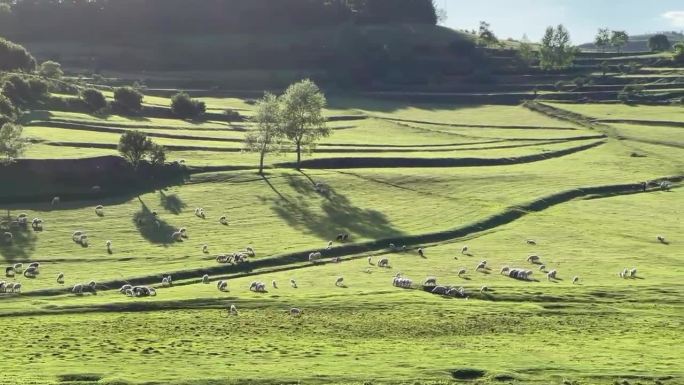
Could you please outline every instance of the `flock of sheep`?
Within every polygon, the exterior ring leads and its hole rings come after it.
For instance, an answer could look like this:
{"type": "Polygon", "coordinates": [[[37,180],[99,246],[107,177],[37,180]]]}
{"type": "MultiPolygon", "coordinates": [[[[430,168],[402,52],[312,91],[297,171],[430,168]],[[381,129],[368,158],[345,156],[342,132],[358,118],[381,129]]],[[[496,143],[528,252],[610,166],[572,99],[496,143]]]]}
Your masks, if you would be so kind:
{"type": "MultiPolygon", "coordinates": [[[[457,287],[438,285],[436,277],[427,277],[419,286],[431,293],[444,296],[469,299],[464,287],[457,287]]],[[[240,264],[257,255],[252,247],[246,247],[245,250],[227,254],[216,255],[216,262],[223,264],[240,264]]],[[[40,263],[34,262],[25,269],[21,262],[5,268],[5,273],[7,278],[13,278],[18,274],[23,274],[27,278],[36,278],[40,272],[40,263]]],[[[151,286],[137,286],[126,284],[119,289],[120,293],[129,297],[152,297],[157,295],[157,290],[151,286]]],[[[534,273],[532,269],[503,266],[499,273],[514,279],[529,281],[534,273]]],[[[42,231],[44,221],[37,217],[30,221],[27,213],[19,214],[14,224],[26,228],[31,224],[34,231],[42,231]]],[[[527,256],[526,263],[538,265],[540,271],[544,272],[549,281],[556,281],[559,273],[554,269],[548,271],[538,255],[527,256]]],[[[84,284],[79,283],[72,286],[71,293],[77,295],[88,293],[96,294],[97,284],[94,280],[84,284]]],[[[409,290],[416,288],[412,280],[397,273],[392,280],[392,286],[409,290]]],[[[0,281],[0,293],[21,293],[22,284],[18,282],[10,282],[0,281]]],[[[72,233],[72,241],[84,247],[89,247],[87,232],[78,230],[72,233]]],[[[187,228],[180,228],[171,234],[172,241],[182,241],[189,238],[187,228]]],[[[250,291],[256,293],[267,293],[267,285],[260,281],[253,281],[249,286],[250,291]]],[[[625,269],[618,274],[622,278],[637,278],[637,268],[625,269]]],[[[309,254],[308,259],[312,264],[323,260],[323,252],[317,251],[309,254]]],[[[476,272],[487,272],[491,269],[486,261],[482,260],[474,267],[476,272]]],[[[164,288],[172,287],[173,283],[171,275],[163,275],[160,285],[164,288]]],[[[14,238],[8,227],[4,229],[2,240],[6,243],[12,243],[14,238]]],[[[380,268],[390,268],[389,258],[383,257],[374,265],[380,268]]],[[[228,280],[219,280],[216,285],[217,289],[222,292],[228,291],[228,280]]],[[[352,237],[347,233],[340,233],[334,238],[338,242],[348,242],[352,237]]],[[[206,220],[207,214],[203,208],[195,208],[195,216],[206,220]]],[[[389,249],[394,252],[407,251],[407,246],[398,247],[390,242],[389,249]]],[[[316,192],[327,193],[329,188],[323,184],[316,184],[316,192]]],[[[334,286],[345,287],[343,276],[335,278],[334,286]]],[[[96,216],[104,216],[104,206],[100,205],[95,207],[96,216]]],[[[289,313],[293,316],[300,316],[303,312],[298,308],[292,308],[289,313]]],[[[64,285],[66,279],[63,273],[58,273],[57,283],[64,285]]],[[[112,240],[104,242],[108,253],[112,255],[112,240]]],[[[228,226],[228,217],[224,215],[219,218],[219,223],[228,226]]],[[[231,305],[228,312],[232,315],[239,315],[235,305],[231,305]]],[[[203,275],[202,283],[207,284],[211,283],[210,275],[203,275]]],[[[423,247],[417,249],[417,254],[422,258],[426,258],[423,247]]],[[[467,269],[463,268],[458,271],[458,277],[464,277],[467,273],[467,269]]],[[[468,246],[462,246],[461,254],[470,255],[468,246]]],[[[209,246],[205,244],[201,247],[204,254],[209,254],[209,246]]],[[[662,236],[658,236],[657,240],[665,245],[669,242],[662,236]]],[[[60,203],[60,198],[56,197],[50,202],[53,206],[60,203]]],[[[525,241],[528,245],[537,246],[536,241],[529,239],[525,241]]],[[[298,288],[297,283],[293,278],[290,282],[291,288],[298,288]]],[[[480,294],[491,290],[486,286],[481,286],[480,294]]],[[[278,289],[277,281],[271,281],[271,288],[278,289]]],[[[332,249],[334,244],[331,240],[327,245],[326,250],[332,249]]],[[[579,283],[579,276],[573,276],[572,283],[579,283]]],[[[368,256],[368,264],[373,265],[373,258],[368,256]]],[[[330,259],[334,262],[341,262],[340,257],[330,259]]],[[[156,218],[157,214],[152,212],[158,227],[160,223],[156,218]]]]}

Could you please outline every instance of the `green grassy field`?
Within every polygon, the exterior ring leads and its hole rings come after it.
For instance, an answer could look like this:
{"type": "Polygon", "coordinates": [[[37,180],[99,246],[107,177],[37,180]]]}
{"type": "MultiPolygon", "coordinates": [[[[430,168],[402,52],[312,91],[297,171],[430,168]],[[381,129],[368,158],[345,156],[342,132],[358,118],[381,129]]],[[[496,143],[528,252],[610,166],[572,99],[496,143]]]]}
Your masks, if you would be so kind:
{"type": "MultiPolygon", "coordinates": [[[[169,149],[169,160],[185,159],[189,166],[245,166],[242,171],[194,173],[185,183],[128,197],[63,202],[55,208],[47,202],[0,204],[0,209],[44,219],[44,232],[13,230],[14,244],[0,244],[0,256],[5,264],[41,262],[41,273],[36,279],[16,278],[23,286],[21,294],[0,294],[0,308],[8,349],[0,365],[0,384],[161,384],[336,383],[615,384],[683,384],[684,266],[684,198],[677,178],[671,191],[618,188],[594,194],[591,187],[621,185],[684,175],[684,128],[608,122],[611,130],[589,129],[516,106],[448,106],[343,97],[331,99],[327,115],[365,115],[366,119],[329,122],[334,132],[304,159],[348,158],[471,159],[515,159],[540,155],[533,161],[494,166],[407,168],[305,169],[300,172],[278,165],[295,159],[291,151],[266,158],[270,167],[263,178],[255,173],[256,155],[241,152],[241,141],[252,123],[188,122],[170,119],[134,119],[56,112],[34,114],[24,131],[34,142],[25,157],[37,159],[79,158],[115,154],[119,133],[97,129],[143,130],[169,149]],[[158,287],[156,298],[129,298],[118,293],[120,281],[137,280],[158,287]],[[433,275],[440,284],[464,288],[468,298],[446,298],[422,290],[421,282],[433,275]],[[240,268],[220,267],[214,256],[246,249],[250,245],[257,256],[240,268]],[[533,269],[532,281],[519,281],[498,273],[502,266],[533,269]],[[549,281],[539,267],[525,261],[530,254],[538,254],[547,270],[558,269],[558,280],[549,281]],[[70,287],[93,280],[98,283],[97,295],[72,295],[70,287]],[[354,249],[336,242],[329,252],[325,246],[341,232],[349,232],[354,249]],[[398,272],[414,281],[410,290],[392,287],[392,279],[398,272]],[[316,265],[294,255],[322,250],[325,261],[316,265]],[[85,248],[70,239],[75,230],[87,231],[90,244],[85,248]],[[170,232],[186,226],[189,239],[171,243],[170,232]],[[268,284],[268,293],[256,294],[247,288],[255,279],[268,284]],[[162,273],[177,276],[173,287],[161,288],[162,273]],[[161,226],[136,221],[157,211],[161,226]],[[625,268],[638,268],[636,278],[623,279],[617,275],[625,268]],[[598,145],[559,156],[546,155],[594,143],[598,145]],[[316,181],[331,186],[327,197],[314,190],[316,181]],[[389,240],[408,247],[404,253],[389,250],[389,240]],[[229,291],[218,292],[215,282],[227,279],[229,291]],[[390,268],[377,268],[376,261],[389,257],[390,268]],[[485,259],[490,270],[475,271],[476,264],[485,259]],[[206,220],[193,215],[196,207],[205,208],[206,220]],[[303,310],[301,318],[288,315],[292,306],[303,310]],[[105,205],[104,216],[96,216],[94,206],[105,205]],[[65,273],[65,285],[55,283],[59,272],[65,273]],[[210,273],[211,284],[200,283],[204,272],[210,273]],[[579,190],[572,200],[558,193],[579,190]],[[229,217],[228,227],[217,222],[223,214],[229,217]],[[239,316],[229,315],[230,304],[237,306],[239,316]],[[335,286],[336,277],[344,277],[345,287],[335,286]],[[106,252],[105,241],[112,240],[112,253],[106,252]],[[330,261],[332,255],[341,256],[340,264],[330,261]]],[[[600,119],[682,121],[679,107],[557,104],[553,106],[600,119]]],[[[237,108],[249,116],[252,106],[237,98],[205,98],[211,109],[237,108]]]]}

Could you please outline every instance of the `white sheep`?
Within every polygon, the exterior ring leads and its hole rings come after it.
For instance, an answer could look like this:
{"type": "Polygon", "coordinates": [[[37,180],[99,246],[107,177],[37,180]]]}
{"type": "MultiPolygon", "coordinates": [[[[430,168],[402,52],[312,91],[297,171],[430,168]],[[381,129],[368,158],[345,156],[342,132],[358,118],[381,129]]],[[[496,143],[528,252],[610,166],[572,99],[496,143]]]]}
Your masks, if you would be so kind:
{"type": "Polygon", "coordinates": [[[187,229],[183,227],[179,229],[180,234],[181,232],[181,237],[184,238],[188,238],[188,236],[187,229]]]}
{"type": "Polygon", "coordinates": [[[343,286],[344,282],[344,278],[342,277],[338,277],[335,282],[335,286],[339,287],[343,286]]]}
{"type": "Polygon", "coordinates": [[[420,257],[424,257],[425,255],[424,256],[424,252],[423,248],[418,248],[418,250],[417,251],[420,257]]]}
{"type": "Polygon", "coordinates": [[[543,272],[544,271],[546,270],[546,266],[543,264],[539,266],[539,270],[543,272]]]}
{"type": "Polygon", "coordinates": [[[460,277],[466,274],[467,273],[466,269],[460,269],[458,272],[458,276],[460,277]]]}
{"type": "Polygon", "coordinates": [[[255,257],[256,255],[254,248],[250,246],[249,246],[245,248],[246,252],[246,254],[250,257],[255,257]]]}
{"type": "Polygon", "coordinates": [[[485,293],[489,291],[489,288],[486,286],[482,286],[480,290],[480,293],[484,294],[485,293]]]}
{"type": "Polygon", "coordinates": [[[39,269],[40,267],[40,263],[38,262],[32,262],[34,263],[30,263],[28,267],[29,268],[39,269]]]}
{"type": "Polygon", "coordinates": [[[628,278],[628,270],[629,269],[625,268],[619,273],[620,278],[628,278]]]}
{"type": "Polygon", "coordinates": [[[436,286],[437,284],[437,278],[435,277],[427,277],[424,282],[424,286],[436,286]]]}
{"type": "Polygon", "coordinates": [[[294,317],[300,317],[302,313],[302,311],[298,308],[291,308],[290,311],[290,315],[294,317]]]}
{"type": "Polygon", "coordinates": [[[177,241],[181,241],[183,237],[183,234],[179,231],[175,231],[177,232],[173,232],[171,236],[172,240],[177,241]]]}
{"type": "Polygon", "coordinates": [[[13,285],[11,292],[14,293],[21,293],[22,285],[21,283],[17,282],[16,281],[13,285]]]}
{"type": "Polygon", "coordinates": [[[20,273],[22,272],[23,267],[23,263],[15,263],[13,266],[15,272],[20,273]]]}
{"type": "Polygon", "coordinates": [[[83,285],[81,284],[75,284],[72,289],[72,293],[79,295],[83,293],[83,285]]]}
{"type": "Polygon", "coordinates": [[[210,278],[208,274],[204,274],[206,275],[203,275],[202,279],[202,283],[205,284],[209,284],[210,282],[210,278]]]}
{"type": "Polygon", "coordinates": [[[389,259],[387,258],[383,258],[379,260],[377,264],[378,267],[385,268],[389,267],[389,259]]]}
{"type": "Polygon", "coordinates": [[[32,221],[32,228],[37,231],[43,228],[43,224],[44,222],[42,219],[38,218],[34,218],[32,221]]]}
{"type": "Polygon", "coordinates": [[[202,251],[204,254],[208,254],[209,252],[209,246],[205,244],[204,246],[203,244],[202,251]]]}
{"type": "Polygon", "coordinates": [[[223,280],[220,280],[217,284],[217,289],[222,292],[227,291],[228,286],[228,282],[223,280]]]}
{"type": "Polygon", "coordinates": [[[51,206],[53,206],[57,205],[61,203],[61,198],[59,197],[54,197],[51,202],[51,206]]]}
{"type": "Polygon", "coordinates": [[[23,275],[27,278],[35,278],[38,274],[38,268],[34,267],[30,267],[25,270],[24,269],[23,275]]]}
{"type": "Polygon", "coordinates": [[[162,287],[163,287],[167,288],[171,286],[171,282],[169,281],[168,277],[164,277],[163,279],[162,277],[162,283],[161,281],[162,287]]]}
{"type": "Polygon", "coordinates": [[[667,242],[665,237],[661,235],[659,235],[658,234],[657,239],[660,243],[666,244],[667,242]]]}
{"type": "Polygon", "coordinates": [[[503,266],[500,271],[500,274],[508,274],[510,270],[510,267],[506,266],[503,266]]]}
{"type": "Polygon", "coordinates": [[[634,268],[629,271],[630,277],[635,278],[637,275],[637,270],[638,269],[634,268]]]}
{"type": "Polygon", "coordinates": [[[531,239],[527,239],[526,242],[529,245],[535,245],[537,244],[535,240],[531,239]]]}
{"type": "Polygon", "coordinates": [[[572,280],[573,285],[574,284],[578,283],[580,278],[578,276],[574,276],[572,280]]]}
{"type": "Polygon", "coordinates": [[[95,211],[98,216],[102,216],[104,212],[104,206],[100,205],[99,205],[95,207],[95,211]]]}
{"type": "Polygon", "coordinates": [[[277,286],[277,282],[274,280],[272,280],[272,287],[275,289],[279,288],[277,286]]]}
{"type": "Polygon", "coordinates": [[[119,292],[123,294],[127,294],[127,291],[132,290],[133,286],[129,284],[124,284],[119,290],[119,292]]]}
{"type": "Polygon", "coordinates": [[[235,305],[233,304],[231,304],[229,311],[230,315],[237,316],[238,316],[238,311],[235,305]]]}
{"type": "Polygon", "coordinates": [[[486,270],[486,261],[482,261],[477,265],[475,270],[478,271],[482,270],[486,270]]]}
{"type": "Polygon", "coordinates": [[[111,254],[112,252],[112,242],[111,240],[107,240],[105,243],[106,248],[107,252],[111,254]]]}
{"type": "Polygon", "coordinates": [[[228,220],[227,216],[224,215],[219,218],[219,223],[223,225],[228,225],[228,220]]]}
{"type": "Polygon", "coordinates": [[[331,250],[333,247],[333,241],[329,241],[327,245],[326,250],[331,250]]]}
{"type": "Polygon", "coordinates": [[[529,255],[527,259],[527,262],[534,263],[539,263],[540,261],[540,257],[537,255],[529,255]]]}
{"type": "Polygon", "coordinates": [[[295,279],[291,279],[290,282],[292,288],[298,288],[298,287],[297,283],[295,279]]]}
{"type": "Polygon", "coordinates": [[[547,279],[550,281],[554,279],[556,279],[557,275],[557,271],[555,269],[550,271],[547,274],[547,279]]]}
{"type": "Polygon", "coordinates": [[[65,280],[65,276],[64,273],[59,273],[57,276],[57,280],[56,280],[58,284],[64,284],[65,280]]]}
{"type": "Polygon", "coordinates": [[[468,252],[469,248],[466,244],[465,246],[463,246],[461,250],[461,254],[466,254],[468,252]]]}
{"type": "Polygon", "coordinates": [[[321,259],[322,257],[322,253],[318,252],[313,252],[309,254],[309,262],[315,262],[321,259]]]}
{"type": "Polygon", "coordinates": [[[372,260],[372,256],[369,256],[367,259],[369,265],[372,265],[373,264],[372,260]]]}

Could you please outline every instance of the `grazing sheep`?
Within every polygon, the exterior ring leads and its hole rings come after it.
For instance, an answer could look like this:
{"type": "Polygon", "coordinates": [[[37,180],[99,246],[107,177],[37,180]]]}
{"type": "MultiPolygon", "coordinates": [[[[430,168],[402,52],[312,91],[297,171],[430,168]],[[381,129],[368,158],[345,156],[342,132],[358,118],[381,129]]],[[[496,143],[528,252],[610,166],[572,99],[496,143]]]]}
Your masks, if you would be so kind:
{"type": "Polygon", "coordinates": [[[129,284],[124,284],[119,290],[120,293],[124,294],[128,291],[133,289],[133,286],[129,284]]]}
{"type": "Polygon", "coordinates": [[[335,286],[340,287],[344,285],[344,278],[342,277],[338,277],[335,282],[335,286]]]}
{"type": "Polygon", "coordinates": [[[418,251],[419,256],[423,258],[425,257],[423,248],[418,248],[417,253],[418,251]]]}
{"type": "Polygon", "coordinates": [[[333,247],[333,242],[331,241],[329,241],[327,245],[326,250],[331,250],[333,247]]]}
{"type": "Polygon", "coordinates": [[[629,271],[629,273],[630,277],[635,278],[637,275],[637,270],[638,269],[634,268],[629,271]]]}
{"type": "Polygon", "coordinates": [[[506,266],[503,266],[500,271],[500,274],[508,274],[509,270],[510,272],[510,267],[506,266]]]}
{"type": "Polygon", "coordinates": [[[15,272],[20,273],[22,272],[23,267],[23,263],[15,263],[13,266],[15,272]]]}
{"type": "Polygon", "coordinates": [[[77,243],[84,247],[88,247],[89,244],[88,237],[86,234],[82,234],[79,238],[77,243]]]}
{"type": "Polygon", "coordinates": [[[547,274],[547,278],[549,281],[553,280],[557,278],[557,272],[555,269],[550,271],[547,274]]]}
{"type": "Polygon", "coordinates": [[[659,235],[658,234],[657,239],[660,243],[665,244],[667,243],[666,238],[663,236],[659,235]]]}
{"type": "Polygon", "coordinates": [[[458,272],[458,276],[460,277],[466,274],[467,273],[466,269],[460,269],[458,272]]]}
{"type": "Polygon", "coordinates": [[[480,290],[480,293],[483,294],[489,291],[489,288],[486,286],[482,286],[480,290]]]}
{"type": "Polygon", "coordinates": [[[449,288],[444,294],[444,295],[452,297],[466,297],[465,293],[465,289],[462,287],[458,287],[460,288],[449,288]]]}
{"type": "Polygon", "coordinates": [[[388,268],[389,266],[389,259],[387,258],[383,258],[378,261],[377,266],[381,268],[388,268]]]}
{"type": "Polygon", "coordinates": [[[321,259],[322,257],[322,253],[318,252],[314,252],[309,254],[309,262],[315,262],[321,259]]]}
{"type": "Polygon", "coordinates": [[[224,215],[219,218],[219,223],[223,225],[228,225],[228,220],[227,216],[224,215]]]}
{"type": "Polygon", "coordinates": [[[204,254],[208,254],[209,252],[209,246],[205,244],[204,246],[203,244],[202,251],[204,254]]]}
{"type": "Polygon", "coordinates": [[[177,232],[173,232],[171,236],[172,240],[177,241],[182,241],[183,235],[180,231],[175,231],[177,232]]]}
{"type": "Polygon", "coordinates": [[[619,273],[620,278],[628,278],[628,270],[629,269],[625,268],[619,273]]]}
{"type": "Polygon", "coordinates": [[[572,280],[573,285],[574,284],[578,283],[580,278],[578,276],[574,276],[572,280]]]}
{"type": "Polygon", "coordinates": [[[425,280],[423,285],[426,286],[436,286],[437,284],[437,278],[435,277],[427,277],[425,280]]]}
{"type": "Polygon", "coordinates": [[[388,245],[390,250],[395,251],[397,249],[395,244],[393,243],[389,243],[389,245],[388,245]]]}
{"type": "Polygon", "coordinates": [[[57,205],[61,203],[61,198],[59,197],[54,197],[51,202],[51,206],[53,206],[57,205]]]}
{"type": "Polygon", "coordinates": [[[537,255],[529,255],[527,259],[527,262],[533,263],[535,264],[540,262],[540,257],[537,255]]]}
{"type": "Polygon", "coordinates": [[[272,280],[272,286],[275,290],[276,289],[278,288],[277,283],[275,280],[272,280]]]}
{"type": "Polygon", "coordinates": [[[535,245],[537,244],[535,240],[531,239],[527,239],[526,242],[529,245],[535,245]]]}
{"type": "Polygon", "coordinates": [[[208,274],[204,274],[206,275],[203,275],[202,279],[202,283],[205,284],[209,284],[210,282],[210,278],[208,274]]]}
{"type": "Polygon", "coordinates": [[[660,188],[665,191],[669,191],[672,187],[672,183],[668,181],[664,181],[660,183],[660,188]]]}
{"type": "Polygon", "coordinates": [[[30,268],[25,269],[23,273],[24,277],[29,278],[34,278],[39,274],[38,269],[34,267],[30,267],[30,268]]]}
{"type": "Polygon", "coordinates": [[[238,311],[235,305],[231,304],[229,311],[230,315],[237,316],[238,316],[238,311]]]}
{"type": "Polygon", "coordinates": [[[112,253],[112,242],[111,240],[107,240],[105,244],[107,252],[110,254],[112,253]]]}
{"type": "Polygon", "coordinates": [[[4,232],[3,237],[4,241],[9,244],[10,243],[12,243],[14,237],[12,233],[8,232],[4,232]]]}
{"type": "Polygon", "coordinates": [[[196,208],[195,210],[195,214],[196,216],[204,219],[206,216],[206,215],[203,208],[196,208]]]}
{"type": "Polygon", "coordinates": [[[161,281],[162,287],[163,287],[167,288],[171,286],[171,282],[169,281],[168,277],[164,277],[163,279],[162,277],[162,283],[161,281]]]}
{"type": "Polygon", "coordinates": [[[64,273],[59,273],[56,280],[58,284],[64,284],[65,280],[65,276],[64,273]]]}
{"type": "Polygon", "coordinates": [[[11,292],[13,293],[17,293],[17,294],[21,293],[22,285],[21,283],[17,282],[16,282],[12,285],[11,292]]]}
{"type": "Polygon", "coordinates": [[[372,258],[370,255],[367,259],[369,265],[373,265],[372,258]]]}
{"type": "Polygon", "coordinates": [[[542,264],[542,265],[539,266],[539,270],[542,271],[542,272],[546,270],[546,266],[542,264]]]}
{"type": "Polygon", "coordinates": [[[16,275],[16,271],[15,271],[14,267],[10,266],[11,267],[6,267],[5,271],[6,277],[13,277],[16,275]]]}
{"type": "Polygon", "coordinates": [[[7,283],[4,281],[0,281],[0,293],[5,293],[7,289],[7,283]]]}
{"type": "Polygon", "coordinates": [[[99,205],[95,207],[95,209],[96,215],[101,216],[104,214],[104,206],[100,205],[99,205]]]}
{"type": "Polygon", "coordinates": [[[298,288],[296,281],[293,279],[291,279],[290,282],[292,288],[298,288]]]}
{"type": "Polygon", "coordinates": [[[393,278],[393,286],[402,288],[409,289],[411,288],[413,284],[413,280],[406,278],[402,278],[397,276],[393,278]]]}
{"type": "Polygon", "coordinates": [[[461,254],[465,254],[469,251],[469,247],[466,245],[467,246],[463,246],[461,252],[461,254]]]}
{"type": "Polygon", "coordinates": [[[291,308],[289,313],[290,313],[291,316],[296,317],[300,317],[302,313],[302,311],[298,308],[291,308]]]}
{"type": "Polygon", "coordinates": [[[222,292],[227,291],[228,286],[228,282],[223,280],[219,280],[217,284],[217,289],[222,292]]]}
{"type": "Polygon", "coordinates": [[[431,291],[432,294],[443,295],[445,295],[448,291],[450,289],[444,286],[435,286],[431,291]]]}
{"type": "Polygon", "coordinates": [[[407,246],[405,245],[403,245],[401,249],[402,252],[406,252],[407,250],[407,246]]]}
{"type": "Polygon", "coordinates": [[[348,239],[349,241],[350,236],[348,233],[341,233],[337,235],[336,240],[339,242],[346,242],[348,239]]]}
{"type": "Polygon", "coordinates": [[[250,257],[254,257],[256,256],[255,251],[253,248],[248,246],[245,250],[246,250],[247,255],[250,257]]]}
{"type": "Polygon", "coordinates": [[[29,268],[36,268],[36,269],[40,268],[40,263],[38,262],[34,262],[28,265],[29,268]]]}
{"type": "Polygon", "coordinates": [[[82,284],[75,284],[72,289],[72,293],[79,295],[83,293],[83,290],[84,288],[82,284]]]}
{"type": "Polygon", "coordinates": [[[43,220],[39,218],[34,218],[32,221],[32,227],[34,231],[37,231],[42,229],[43,227],[43,220]]]}
{"type": "Polygon", "coordinates": [[[188,238],[187,229],[183,227],[184,228],[180,228],[179,231],[181,233],[181,237],[186,239],[188,238]]]}
{"type": "Polygon", "coordinates": [[[475,271],[486,270],[486,261],[481,261],[476,267],[475,271]]]}

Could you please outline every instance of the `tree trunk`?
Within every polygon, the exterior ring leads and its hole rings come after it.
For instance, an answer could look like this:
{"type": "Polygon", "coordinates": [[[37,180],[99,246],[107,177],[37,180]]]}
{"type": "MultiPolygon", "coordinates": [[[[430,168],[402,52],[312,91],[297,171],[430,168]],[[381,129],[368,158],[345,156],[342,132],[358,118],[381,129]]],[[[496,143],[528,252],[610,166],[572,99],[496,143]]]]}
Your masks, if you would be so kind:
{"type": "Polygon", "coordinates": [[[301,142],[297,142],[297,170],[300,170],[301,154],[301,142]]]}
{"type": "Polygon", "coordinates": [[[263,149],[260,154],[259,175],[263,175],[264,161],[265,156],[265,152],[263,149]]]}

